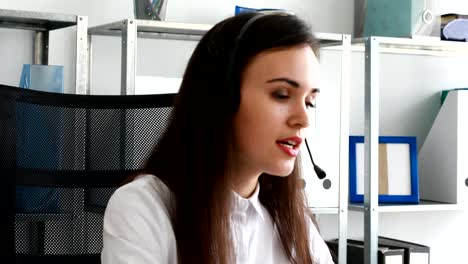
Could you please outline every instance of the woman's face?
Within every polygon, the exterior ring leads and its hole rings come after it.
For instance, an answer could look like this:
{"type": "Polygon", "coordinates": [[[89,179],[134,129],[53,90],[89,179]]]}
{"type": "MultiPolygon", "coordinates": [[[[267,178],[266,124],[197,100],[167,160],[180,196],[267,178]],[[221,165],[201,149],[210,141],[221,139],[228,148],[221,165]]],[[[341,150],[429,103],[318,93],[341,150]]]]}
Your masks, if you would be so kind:
{"type": "Polygon", "coordinates": [[[296,158],[298,154],[300,145],[304,143],[305,130],[311,122],[314,100],[317,94],[319,86],[319,63],[312,49],[307,45],[300,45],[289,48],[265,51],[257,55],[249,62],[242,75],[240,91],[241,97],[239,109],[234,121],[236,142],[239,153],[237,166],[238,172],[248,177],[257,177],[262,173],[281,176],[287,176],[292,172],[296,158]]]}

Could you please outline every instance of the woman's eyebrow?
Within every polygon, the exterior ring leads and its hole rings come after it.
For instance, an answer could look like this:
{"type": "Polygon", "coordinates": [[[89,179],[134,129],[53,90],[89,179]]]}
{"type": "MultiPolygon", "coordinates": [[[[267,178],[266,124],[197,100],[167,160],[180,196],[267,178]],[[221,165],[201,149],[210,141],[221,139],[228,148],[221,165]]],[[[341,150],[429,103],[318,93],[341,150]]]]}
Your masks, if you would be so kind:
{"type": "MultiPolygon", "coordinates": [[[[273,78],[275,79],[271,79],[266,82],[267,83],[281,82],[285,82],[289,84],[290,85],[295,88],[299,88],[300,86],[298,82],[294,80],[287,78],[273,78]]],[[[320,89],[318,88],[313,88],[311,91],[311,93],[316,93],[320,92],[320,89]]]]}
{"type": "Polygon", "coordinates": [[[275,79],[271,79],[266,82],[267,83],[281,82],[285,82],[292,86],[296,88],[299,88],[299,83],[291,79],[287,78],[273,78],[275,79]]]}

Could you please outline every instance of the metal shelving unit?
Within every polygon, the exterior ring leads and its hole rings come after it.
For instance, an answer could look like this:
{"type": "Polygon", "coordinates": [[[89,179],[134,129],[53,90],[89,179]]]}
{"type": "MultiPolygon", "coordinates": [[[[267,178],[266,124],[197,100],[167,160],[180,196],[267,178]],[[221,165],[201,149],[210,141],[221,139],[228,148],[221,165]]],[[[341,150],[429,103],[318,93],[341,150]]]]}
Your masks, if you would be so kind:
{"type": "MultiPolygon", "coordinates": [[[[29,30],[35,32],[34,44],[34,55],[32,59],[33,63],[47,65],[49,60],[49,31],[76,26],[76,65],[75,94],[84,94],[87,86],[88,71],[88,61],[87,36],[88,18],[84,16],[38,12],[15,10],[0,9],[0,28],[8,28],[22,30],[29,30]]],[[[15,221],[25,221],[30,223],[32,232],[36,232],[39,237],[45,238],[45,226],[44,221],[71,221],[73,224],[73,236],[77,242],[74,246],[79,249],[83,248],[84,242],[82,235],[84,228],[84,224],[82,220],[84,212],[82,202],[84,198],[84,189],[73,189],[73,212],[50,214],[15,214],[15,221]]],[[[76,152],[75,162],[79,161],[80,153],[76,152]]],[[[41,254],[45,250],[42,248],[38,248],[36,253],[41,254]]],[[[80,139],[80,134],[75,136],[80,139]]]]}
{"type": "MultiPolygon", "coordinates": [[[[167,39],[198,41],[213,26],[205,24],[195,24],[159,21],[155,21],[131,19],[126,19],[120,21],[94,27],[88,29],[89,39],[89,70],[91,81],[92,70],[92,36],[95,35],[120,37],[122,45],[121,56],[122,56],[121,71],[121,95],[130,95],[135,93],[135,86],[137,43],[138,38],[167,39]]],[[[339,191],[339,203],[337,207],[315,208],[310,208],[314,213],[321,214],[338,214],[339,220],[339,263],[346,263],[346,248],[348,213],[348,149],[349,127],[349,97],[351,42],[351,35],[324,33],[314,33],[320,41],[323,49],[341,50],[342,54],[341,58],[340,117],[340,149],[339,180],[340,184],[339,191]]],[[[90,80],[86,93],[89,94],[92,88],[92,84],[90,80]]]]}
{"type": "MultiPolygon", "coordinates": [[[[92,35],[105,36],[115,36],[121,38],[122,47],[121,54],[122,58],[121,69],[121,95],[129,95],[135,93],[135,84],[136,66],[137,42],[138,38],[183,40],[192,41],[198,41],[213,26],[208,24],[200,24],[158,21],[131,19],[127,19],[94,27],[88,28],[89,54],[89,72],[92,76],[92,35]]],[[[344,42],[350,41],[350,36],[346,35],[327,33],[316,33],[316,37],[321,41],[325,48],[332,47],[336,49],[341,49],[345,45],[350,46],[344,42]]],[[[89,93],[92,88],[91,81],[86,92],[89,93]]],[[[90,76],[89,80],[93,79],[90,76]]]]}
{"type": "Polygon", "coordinates": [[[364,212],[365,264],[377,264],[378,217],[380,212],[404,212],[427,211],[437,211],[458,210],[462,209],[456,204],[439,203],[431,201],[421,201],[421,203],[416,205],[378,205],[378,163],[379,159],[378,150],[379,122],[379,93],[380,89],[379,76],[379,70],[380,64],[379,55],[382,53],[387,53],[436,56],[468,56],[468,43],[444,41],[429,39],[413,39],[382,37],[377,37],[371,36],[352,40],[353,50],[363,50],[365,53],[365,138],[364,151],[365,155],[364,162],[364,204],[350,204],[349,209],[364,212]]]}
{"type": "Polygon", "coordinates": [[[88,29],[89,39],[89,65],[90,81],[88,85],[87,94],[89,94],[92,88],[91,78],[92,79],[92,35],[111,36],[116,36],[121,38],[121,44],[122,48],[121,53],[121,95],[130,95],[135,94],[136,60],[137,54],[137,42],[138,38],[166,39],[198,41],[213,25],[203,24],[193,24],[173,22],[129,19],[119,21],[94,27],[88,29]]]}
{"type": "Polygon", "coordinates": [[[48,65],[49,43],[49,31],[55,30],[72,26],[76,26],[76,70],[75,93],[84,95],[87,83],[87,67],[88,63],[87,37],[88,17],[83,16],[37,12],[0,9],[0,28],[10,28],[14,29],[35,31],[34,54],[33,63],[48,65]]]}

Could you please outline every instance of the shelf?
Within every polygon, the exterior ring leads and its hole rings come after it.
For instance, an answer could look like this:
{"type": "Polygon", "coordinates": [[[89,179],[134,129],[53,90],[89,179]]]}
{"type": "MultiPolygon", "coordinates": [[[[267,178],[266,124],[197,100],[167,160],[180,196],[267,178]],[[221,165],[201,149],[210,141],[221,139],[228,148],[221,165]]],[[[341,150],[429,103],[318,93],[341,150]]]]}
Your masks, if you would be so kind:
{"type": "Polygon", "coordinates": [[[36,12],[26,11],[12,10],[0,9],[0,27],[7,28],[22,29],[29,30],[42,31],[46,31],[58,29],[73,26],[77,24],[77,20],[78,16],[74,15],[55,14],[51,13],[36,12]]]}
{"type": "MultiPolygon", "coordinates": [[[[89,42],[89,69],[92,69],[92,56],[93,51],[92,38],[93,35],[110,36],[120,37],[122,46],[121,81],[121,94],[126,95],[135,94],[135,85],[137,44],[138,38],[184,40],[199,41],[205,33],[211,29],[214,25],[161,21],[134,19],[125,19],[119,21],[88,28],[89,42]]],[[[341,34],[314,32],[315,35],[321,44],[334,47],[340,50],[345,50],[344,43],[350,36],[341,34]]],[[[90,82],[85,93],[91,93],[92,87],[92,83],[90,82]]],[[[90,75],[92,75],[92,70],[90,70],[90,75]]]]}
{"type": "Polygon", "coordinates": [[[188,40],[199,40],[213,25],[201,24],[185,23],[161,21],[130,19],[120,21],[93,27],[88,29],[88,34],[91,35],[118,36],[122,36],[122,32],[124,31],[127,24],[136,24],[137,36],[143,38],[171,39],[188,40]]]}
{"type": "MultiPolygon", "coordinates": [[[[119,21],[94,27],[88,29],[88,34],[91,35],[116,36],[122,36],[122,32],[124,31],[127,24],[136,24],[137,36],[141,38],[168,39],[191,40],[200,40],[205,33],[212,28],[213,25],[205,24],[183,23],[177,22],[129,19],[119,21]]],[[[319,40],[321,44],[325,44],[333,46],[341,44],[342,42],[343,35],[339,34],[317,32],[315,35],[319,40]]]]}
{"type": "Polygon", "coordinates": [[[379,52],[384,53],[410,54],[419,55],[444,56],[468,56],[468,43],[464,42],[450,41],[446,41],[435,38],[419,39],[384,37],[373,37],[360,38],[352,40],[352,44],[353,50],[360,50],[364,51],[364,47],[365,41],[369,38],[371,38],[379,42],[380,46],[379,52]]]}
{"type": "Polygon", "coordinates": [[[317,214],[338,214],[339,210],[337,207],[309,207],[312,213],[317,214]]]}
{"type": "MultiPolygon", "coordinates": [[[[419,204],[381,204],[377,207],[377,211],[382,213],[389,212],[413,212],[434,211],[451,211],[462,210],[461,206],[454,204],[443,203],[425,200],[421,200],[419,204]]],[[[348,206],[350,211],[357,211],[364,212],[364,208],[363,204],[356,204],[352,203],[348,206]]]]}

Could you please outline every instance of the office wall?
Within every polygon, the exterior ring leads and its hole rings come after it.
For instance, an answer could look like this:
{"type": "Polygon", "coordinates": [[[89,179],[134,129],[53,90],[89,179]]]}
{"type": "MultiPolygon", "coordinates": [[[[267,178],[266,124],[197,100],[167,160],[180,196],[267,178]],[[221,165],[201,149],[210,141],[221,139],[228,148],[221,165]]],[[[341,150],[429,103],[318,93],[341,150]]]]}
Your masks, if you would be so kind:
{"type": "MultiPolygon", "coordinates": [[[[466,64],[462,59],[452,58],[446,59],[412,55],[383,55],[381,79],[382,88],[381,125],[382,133],[409,135],[417,135],[420,145],[425,137],[437,112],[438,91],[453,87],[468,87],[468,77],[464,71],[466,64]]],[[[231,14],[235,4],[257,7],[275,7],[293,10],[311,23],[317,31],[337,33],[353,33],[354,3],[350,0],[345,0],[239,1],[204,0],[201,6],[200,1],[176,0],[169,0],[167,20],[198,23],[213,23],[231,14]]],[[[432,251],[431,264],[460,263],[464,260],[468,235],[468,212],[446,212],[413,212],[380,214],[379,226],[380,234],[414,241],[430,245],[432,251]]],[[[87,15],[91,26],[115,21],[132,16],[132,1],[88,0],[71,0],[67,1],[49,0],[0,0],[0,8],[87,15]]],[[[196,43],[183,41],[169,42],[162,40],[141,40],[138,44],[138,75],[156,75],[168,77],[180,77],[191,52],[196,43]]],[[[120,90],[120,43],[117,38],[107,37],[94,37],[93,94],[118,94],[120,90]]],[[[32,63],[32,36],[30,32],[5,29],[0,29],[0,83],[18,85],[22,63],[32,63]]],[[[50,64],[65,65],[66,91],[73,92],[74,67],[74,57],[73,48],[74,42],[73,29],[66,29],[51,33],[50,50],[50,64]]],[[[350,133],[355,134],[362,133],[364,121],[363,102],[364,67],[363,52],[354,52],[352,69],[351,126],[350,133]]],[[[363,233],[363,213],[350,212],[349,223],[349,237],[361,238],[363,233]]],[[[324,237],[329,238],[336,237],[337,217],[329,215],[320,215],[321,227],[324,237]]],[[[450,1],[452,5],[443,6],[448,10],[466,8],[462,1],[450,1]]]]}

